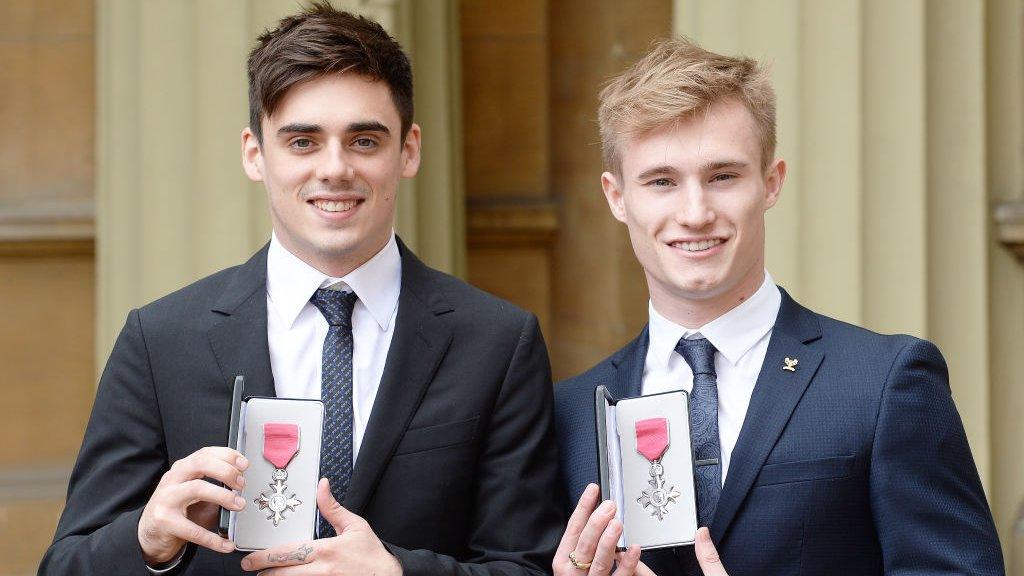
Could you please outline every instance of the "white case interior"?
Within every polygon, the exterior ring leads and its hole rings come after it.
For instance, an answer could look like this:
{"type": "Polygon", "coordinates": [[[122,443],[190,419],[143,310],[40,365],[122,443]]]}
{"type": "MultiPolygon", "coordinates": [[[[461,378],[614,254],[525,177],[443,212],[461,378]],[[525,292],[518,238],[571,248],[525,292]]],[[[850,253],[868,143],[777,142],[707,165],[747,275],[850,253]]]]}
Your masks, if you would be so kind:
{"type": "Polygon", "coordinates": [[[250,462],[245,474],[246,483],[241,493],[246,502],[244,510],[230,513],[229,538],[235,542],[237,549],[245,551],[259,550],[282,544],[313,539],[317,518],[315,493],[319,477],[321,439],[324,410],[322,402],[318,400],[255,397],[243,402],[240,414],[238,444],[239,450],[250,462]],[[299,449],[286,468],[288,475],[285,493],[289,498],[293,494],[302,503],[287,511],[276,527],[268,517],[270,510],[260,510],[255,501],[261,494],[274,495],[272,475],[276,467],[263,457],[263,424],[269,422],[291,423],[299,425],[299,449]]]}
{"type": "Polygon", "coordinates": [[[606,415],[609,480],[611,497],[617,504],[618,518],[623,524],[623,533],[619,545],[623,547],[639,543],[643,549],[650,549],[692,544],[698,527],[690,434],[688,396],[682,391],[619,400],[616,404],[608,406],[606,415]],[[649,487],[651,463],[636,450],[635,423],[640,419],[663,417],[668,420],[669,446],[661,460],[664,470],[665,488],[674,488],[680,495],[667,505],[664,517],[660,520],[637,500],[649,487]]]}

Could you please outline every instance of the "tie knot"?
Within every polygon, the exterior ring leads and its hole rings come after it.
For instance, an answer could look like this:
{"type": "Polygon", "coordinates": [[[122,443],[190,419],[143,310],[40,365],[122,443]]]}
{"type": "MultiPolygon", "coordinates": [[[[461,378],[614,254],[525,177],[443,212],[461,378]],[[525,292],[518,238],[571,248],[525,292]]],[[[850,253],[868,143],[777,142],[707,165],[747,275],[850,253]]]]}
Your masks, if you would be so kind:
{"type": "Polygon", "coordinates": [[[691,339],[681,338],[677,344],[675,349],[684,359],[691,369],[694,375],[705,374],[716,376],[714,361],[714,357],[716,350],[713,344],[705,338],[695,339],[691,339]]]}
{"type": "Polygon", "coordinates": [[[344,292],[337,290],[322,288],[316,291],[310,300],[320,311],[331,326],[351,326],[351,317],[355,302],[358,298],[354,292],[344,292]]]}

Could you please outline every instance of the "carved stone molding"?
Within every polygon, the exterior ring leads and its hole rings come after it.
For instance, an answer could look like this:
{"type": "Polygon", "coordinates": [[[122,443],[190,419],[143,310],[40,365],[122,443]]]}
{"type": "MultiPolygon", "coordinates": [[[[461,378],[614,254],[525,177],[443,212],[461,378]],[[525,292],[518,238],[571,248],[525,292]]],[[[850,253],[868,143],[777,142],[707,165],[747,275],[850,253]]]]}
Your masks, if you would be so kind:
{"type": "Polygon", "coordinates": [[[63,240],[92,240],[94,233],[94,210],[92,201],[15,202],[0,202],[0,241],[63,240]]]}
{"type": "Polygon", "coordinates": [[[63,500],[67,490],[68,481],[71,473],[72,463],[68,463],[33,466],[0,470],[0,504],[13,501],[46,500],[63,500]]]}
{"type": "Polygon", "coordinates": [[[47,201],[29,202],[0,201],[0,256],[84,255],[93,253],[94,235],[94,207],[91,201],[47,201]]]}
{"type": "Polygon", "coordinates": [[[996,231],[996,235],[1000,242],[1016,255],[1024,263],[1024,200],[999,203],[995,206],[993,215],[996,231]]]}
{"type": "Polygon", "coordinates": [[[470,246],[518,246],[551,247],[559,228],[558,205],[550,199],[492,199],[468,199],[466,211],[467,231],[467,241],[470,246]]]}

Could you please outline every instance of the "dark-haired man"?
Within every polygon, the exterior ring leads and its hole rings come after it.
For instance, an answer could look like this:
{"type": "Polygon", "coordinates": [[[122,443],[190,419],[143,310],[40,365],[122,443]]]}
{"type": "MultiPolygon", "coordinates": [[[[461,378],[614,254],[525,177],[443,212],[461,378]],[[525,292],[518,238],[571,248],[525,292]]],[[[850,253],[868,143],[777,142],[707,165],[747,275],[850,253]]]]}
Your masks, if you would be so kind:
{"type": "Polygon", "coordinates": [[[412,122],[412,79],[408,58],[378,24],[317,4],[261,36],[249,59],[251,125],[242,132],[243,167],[249,177],[265,184],[273,227],[272,241],[245,264],[223,271],[130,313],[105,369],[56,536],[41,565],[40,574],[229,574],[270,569],[266,574],[522,574],[542,572],[549,563],[560,529],[560,512],[552,500],[557,468],[551,420],[550,372],[536,317],[425,266],[393,234],[394,213],[399,180],[416,175],[420,156],[420,128],[412,122]],[[237,510],[246,505],[231,490],[243,486],[248,461],[225,447],[232,378],[245,374],[248,395],[322,398],[326,409],[316,538],[243,556],[211,530],[218,505],[237,510]]]}

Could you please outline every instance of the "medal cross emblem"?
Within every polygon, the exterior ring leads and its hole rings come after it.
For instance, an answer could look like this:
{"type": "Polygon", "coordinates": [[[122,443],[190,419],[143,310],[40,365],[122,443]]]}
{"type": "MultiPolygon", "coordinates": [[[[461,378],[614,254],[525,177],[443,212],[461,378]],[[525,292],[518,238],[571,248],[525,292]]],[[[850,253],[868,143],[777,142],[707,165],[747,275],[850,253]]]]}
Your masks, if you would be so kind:
{"type": "Polygon", "coordinates": [[[782,369],[786,371],[796,372],[796,367],[798,363],[798,359],[786,357],[784,359],[784,365],[782,369]]]}
{"type": "Polygon", "coordinates": [[[680,495],[673,486],[668,488],[665,487],[665,481],[663,477],[664,471],[660,461],[652,463],[650,472],[652,477],[649,480],[649,488],[642,491],[642,495],[637,500],[638,504],[642,505],[645,509],[652,508],[651,515],[661,521],[667,513],[668,504],[676,502],[680,495]]]}
{"type": "Polygon", "coordinates": [[[267,517],[267,520],[271,520],[276,528],[281,521],[285,519],[284,511],[294,511],[296,506],[300,505],[301,501],[296,498],[293,492],[289,497],[286,493],[287,487],[283,482],[287,478],[287,474],[284,470],[277,469],[273,476],[274,482],[268,484],[272,490],[270,493],[264,492],[254,499],[254,503],[258,505],[259,510],[263,511],[269,509],[270,513],[267,517]]]}

